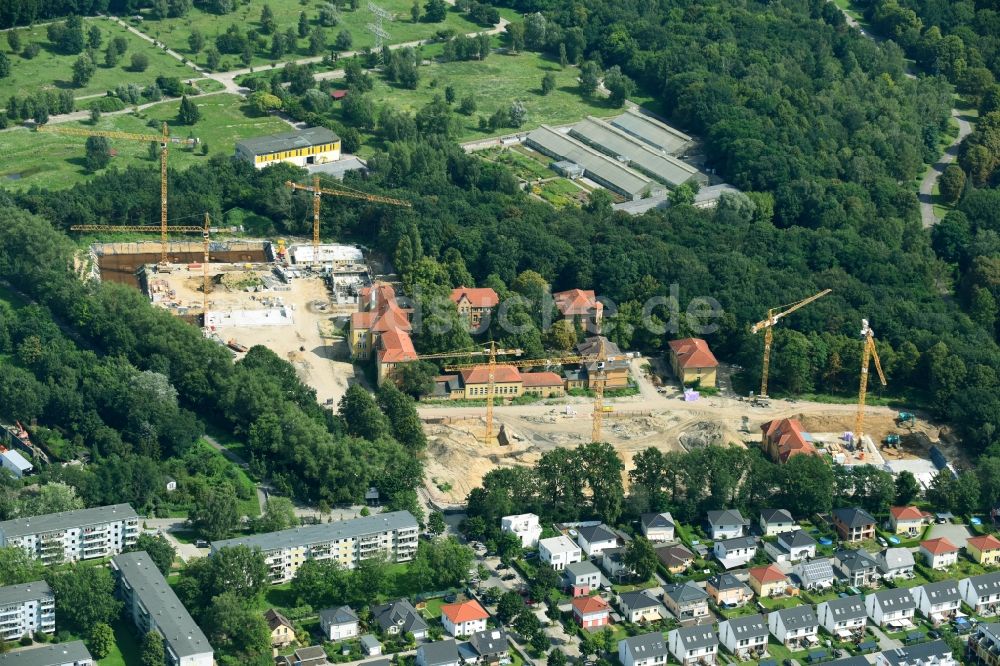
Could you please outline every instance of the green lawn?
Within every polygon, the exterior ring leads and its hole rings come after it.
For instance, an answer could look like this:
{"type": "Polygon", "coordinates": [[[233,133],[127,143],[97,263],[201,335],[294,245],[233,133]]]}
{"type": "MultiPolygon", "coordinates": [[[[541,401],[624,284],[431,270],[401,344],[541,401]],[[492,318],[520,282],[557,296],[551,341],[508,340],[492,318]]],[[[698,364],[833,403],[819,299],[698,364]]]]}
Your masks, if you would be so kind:
{"type": "Polygon", "coordinates": [[[569,180],[564,178],[558,178],[547,182],[536,188],[538,195],[557,208],[573,205],[579,205],[587,201],[588,197],[588,193],[569,180]]]}
{"type": "MultiPolygon", "coordinates": [[[[134,23],[139,29],[201,65],[207,67],[204,48],[198,55],[191,52],[188,40],[194,30],[200,31],[206,40],[206,47],[214,43],[216,37],[235,24],[243,30],[262,30],[259,22],[262,7],[265,3],[261,0],[249,0],[244,3],[237,3],[236,11],[223,15],[212,14],[194,6],[185,17],[153,20],[146,14],[145,20],[134,23]]],[[[440,23],[412,22],[410,12],[412,0],[378,0],[378,6],[392,14],[395,20],[383,24],[390,37],[388,43],[400,43],[430,38],[440,30],[450,28],[462,34],[488,29],[473,23],[452,8],[448,11],[445,21],[440,23]]],[[[351,50],[374,46],[374,35],[365,27],[375,19],[366,2],[361,2],[359,8],[352,11],[347,4],[341,11],[338,26],[323,28],[328,49],[332,49],[337,34],[345,29],[351,33],[353,40],[351,50]]],[[[289,28],[297,29],[299,12],[305,11],[310,23],[310,30],[317,25],[319,2],[302,3],[298,0],[268,0],[279,31],[283,33],[289,28]]],[[[294,50],[285,54],[279,61],[283,62],[309,56],[309,40],[299,38],[294,50]]],[[[239,54],[222,54],[222,69],[236,69],[244,67],[239,54]]],[[[257,67],[272,63],[270,58],[256,54],[251,65],[257,67]]],[[[269,50],[271,38],[265,35],[269,50]]]]}
{"type": "Polygon", "coordinates": [[[136,638],[133,627],[122,620],[118,620],[112,626],[115,637],[115,642],[109,655],[98,662],[101,666],[141,666],[141,656],[140,645],[136,638]]]}
{"type": "MultiPolygon", "coordinates": [[[[90,177],[84,162],[84,138],[50,133],[35,133],[22,127],[0,133],[0,178],[9,188],[26,189],[34,185],[53,188],[69,187],[90,177]]],[[[209,145],[210,154],[232,155],[236,141],[242,138],[289,131],[290,126],[273,116],[252,117],[245,114],[238,95],[218,94],[194,99],[203,116],[197,124],[191,127],[172,125],[173,136],[195,136],[209,145]]],[[[164,121],[171,125],[176,119],[179,102],[171,101],[148,108],[137,117],[131,113],[112,116],[107,114],[94,126],[88,122],[66,124],[81,128],[159,134],[159,129],[150,126],[150,121],[157,126],[164,121]]],[[[123,168],[129,165],[142,164],[158,169],[158,161],[149,160],[148,144],[112,140],[112,149],[117,152],[110,165],[123,168]]],[[[173,147],[169,160],[171,168],[180,169],[209,159],[196,151],[173,147]]]]}
{"type": "Polygon", "coordinates": [[[417,89],[411,90],[388,84],[375,75],[375,85],[371,94],[377,108],[389,105],[396,109],[415,112],[438,95],[443,96],[445,86],[453,85],[458,101],[471,94],[476,100],[477,110],[472,116],[456,115],[461,124],[456,138],[464,140],[513,132],[510,128],[483,131],[479,129],[479,116],[488,117],[501,107],[508,108],[514,100],[521,100],[527,111],[525,123],[518,131],[525,131],[543,124],[558,125],[576,122],[589,115],[607,117],[619,114],[621,110],[614,107],[604,98],[588,98],[581,95],[577,81],[578,71],[575,67],[560,68],[559,64],[540,54],[522,51],[519,55],[492,54],[483,61],[439,62],[420,67],[420,79],[417,89]],[[542,78],[548,71],[556,75],[557,87],[548,95],[541,95],[540,87],[542,78]]]}
{"type": "MultiPolygon", "coordinates": [[[[99,51],[96,72],[86,86],[79,88],[72,88],[72,66],[79,55],[63,55],[55,52],[48,41],[45,26],[20,29],[23,44],[36,43],[42,48],[37,56],[29,60],[11,53],[6,37],[0,38],[0,48],[7,54],[11,64],[11,76],[0,80],[0,105],[6,105],[7,99],[14,94],[21,96],[35,93],[43,89],[71,89],[76,98],[101,93],[120,84],[134,83],[145,86],[153,83],[158,75],[176,76],[186,80],[192,77],[196,72],[121,26],[108,20],[90,19],[84,21],[84,34],[92,26],[97,25],[101,29],[103,38],[99,51]],[[114,68],[104,67],[104,49],[111,39],[119,36],[127,38],[129,43],[128,50],[114,68]],[[149,66],[144,72],[131,71],[131,53],[144,52],[149,58],[149,66]]],[[[77,103],[78,108],[85,108],[89,100],[82,100],[77,103]]]]}

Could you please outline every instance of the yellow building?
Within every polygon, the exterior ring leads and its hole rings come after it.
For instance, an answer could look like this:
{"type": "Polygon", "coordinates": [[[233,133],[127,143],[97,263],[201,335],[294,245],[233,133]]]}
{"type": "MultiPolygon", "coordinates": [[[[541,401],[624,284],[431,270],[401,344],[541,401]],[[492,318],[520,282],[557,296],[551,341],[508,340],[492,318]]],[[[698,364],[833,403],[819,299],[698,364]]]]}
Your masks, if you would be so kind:
{"type": "Polygon", "coordinates": [[[273,648],[283,648],[288,646],[295,642],[296,638],[294,628],[289,620],[279,612],[272,608],[267,611],[264,616],[270,631],[271,644],[273,648]]]}
{"type": "Polygon", "coordinates": [[[285,133],[251,138],[239,141],[236,145],[236,156],[252,163],[258,169],[280,162],[288,162],[302,167],[312,164],[322,164],[339,160],[341,156],[341,138],[330,130],[322,127],[314,127],[285,133]]]}
{"type": "Polygon", "coordinates": [[[751,568],[749,571],[749,581],[751,589],[757,594],[758,598],[768,598],[778,596],[784,594],[788,588],[788,577],[775,565],[770,565],[751,568]]]}
{"type": "Polygon", "coordinates": [[[705,341],[698,338],[685,338],[687,339],[669,341],[671,366],[675,375],[685,386],[697,383],[703,387],[715,387],[718,362],[705,341]]]}
{"type": "Polygon", "coordinates": [[[968,539],[966,546],[967,554],[975,561],[985,566],[996,566],[1000,565],[1000,540],[992,535],[986,535],[968,539]]]}

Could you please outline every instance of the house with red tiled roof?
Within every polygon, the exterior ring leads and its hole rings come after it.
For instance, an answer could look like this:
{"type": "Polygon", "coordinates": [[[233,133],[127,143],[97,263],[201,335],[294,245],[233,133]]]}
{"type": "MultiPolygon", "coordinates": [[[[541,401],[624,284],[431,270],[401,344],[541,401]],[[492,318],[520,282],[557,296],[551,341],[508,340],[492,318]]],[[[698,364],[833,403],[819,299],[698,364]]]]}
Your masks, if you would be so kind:
{"type": "Polygon", "coordinates": [[[895,534],[911,536],[917,536],[930,521],[931,515],[913,506],[896,506],[890,508],[889,526],[893,530],[895,534]]]}
{"type": "Polygon", "coordinates": [[[944,569],[957,563],[959,548],[946,538],[937,538],[924,541],[920,544],[919,553],[931,569],[944,569]]]}
{"type": "Polygon", "coordinates": [[[595,333],[599,332],[599,325],[603,316],[603,304],[598,301],[594,290],[571,289],[566,291],[558,292],[552,294],[557,309],[563,318],[577,324],[581,324],[588,332],[595,333]]]}
{"type": "Polygon", "coordinates": [[[715,387],[718,362],[705,340],[698,338],[686,338],[669,342],[671,365],[675,376],[685,385],[697,384],[704,387],[715,387]]]}
{"type": "Polygon", "coordinates": [[[986,534],[988,535],[969,538],[966,544],[966,552],[975,561],[985,566],[995,566],[1000,565],[1000,539],[990,534],[986,534]]]}
{"type": "Polygon", "coordinates": [[[368,360],[375,354],[378,368],[377,377],[379,383],[392,373],[397,364],[417,360],[417,355],[410,337],[411,328],[410,319],[411,311],[403,308],[398,304],[394,288],[388,283],[378,282],[359,291],[357,312],[351,314],[349,336],[352,358],[356,360],[368,360]]]}
{"type": "Polygon", "coordinates": [[[782,464],[795,455],[818,455],[811,436],[797,419],[783,418],[773,420],[765,423],[761,426],[762,434],[762,446],[765,452],[774,462],[782,464]]]}
{"type": "Polygon", "coordinates": [[[408,332],[393,328],[379,334],[377,340],[377,359],[378,379],[379,383],[391,374],[396,366],[401,363],[416,361],[418,357],[408,332]]]}
{"type": "Polygon", "coordinates": [[[441,618],[443,626],[448,634],[455,637],[467,636],[486,629],[486,622],[489,616],[479,603],[474,600],[443,605],[441,609],[442,613],[441,618]]]}
{"type": "Polygon", "coordinates": [[[583,628],[592,630],[606,626],[610,620],[610,606],[601,597],[595,596],[584,596],[573,599],[572,603],[573,615],[575,621],[583,628]]]}
{"type": "Polygon", "coordinates": [[[530,372],[521,374],[524,394],[537,395],[543,397],[555,397],[563,395],[565,392],[563,379],[559,374],[548,371],[542,372],[530,372]]]}
{"type": "Polygon", "coordinates": [[[789,586],[789,579],[777,565],[771,565],[754,567],[749,570],[749,580],[750,586],[757,595],[761,598],[768,598],[785,594],[789,586]]]}
{"type": "Polygon", "coordinates": [[[498,294],[491,288],[474,288],[461,287],[451,290],[450,299],[456,305],[459,315],[467,321],[470,329],[476,329],[480,327],[483,317],[487,317],[499,303],[498,294]]]}

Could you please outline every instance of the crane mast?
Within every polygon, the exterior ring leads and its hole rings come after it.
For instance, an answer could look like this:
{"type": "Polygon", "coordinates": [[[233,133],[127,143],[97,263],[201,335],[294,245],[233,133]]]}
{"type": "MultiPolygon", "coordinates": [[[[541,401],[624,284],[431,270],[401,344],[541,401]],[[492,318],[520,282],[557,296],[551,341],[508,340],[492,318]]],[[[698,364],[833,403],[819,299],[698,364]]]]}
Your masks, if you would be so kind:
{"type": "Polygon", "coordinates": [[[764,344],[760,396],[765,399],[768,394],[768,381],[771,349],[773,345],[773,329],[782,318],[830,293],[832,289],[826,289],[809,297],[794,303],[769,309],[765,319],[751,326],[750,332],[755,334],[764,329],[764,344]]]}
{"type": "Polygon", "coordinates": [[[874,333],[867,319],[863,319],[861,332],[862,342],[861,368],[859,394],[854,435],[857,446],[863,446],[864,421],[870,361],[874,361],[875,367],[882,386],[887,384],[877,352],[874,340],[874,333]]]}

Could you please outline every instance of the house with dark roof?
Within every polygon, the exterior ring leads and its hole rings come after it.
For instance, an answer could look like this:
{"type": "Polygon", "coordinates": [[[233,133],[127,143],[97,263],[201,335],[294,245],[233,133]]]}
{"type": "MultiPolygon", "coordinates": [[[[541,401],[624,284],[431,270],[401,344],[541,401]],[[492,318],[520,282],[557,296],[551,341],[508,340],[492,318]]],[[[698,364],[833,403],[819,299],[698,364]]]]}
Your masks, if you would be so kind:
{"type": "Polygon", "coordinates": [[[876,521],[869,513],[860,508],[839,508],[832,511],[833,524],[841,539],[848,542],[857,542],[869,539],[874,539],[875,535],[876,521]]]}
{"type": "Polygon", "coordinates": [[[357,637],[359,632],[359,619],[357,614],[347,605],[334,608],[322,609],[319,614],[321,628],[325,639],[329,641],[338,641],[357,637]]]}
{"type": "Polygon", "coordinates": [[[600,361],[591,361],[580,365],[579,370],[585,383],[584,388],[591,388],[590,383],[591,378],[600,376],[603,371],[605,388],[614,389],[627,387],[629,378],[629,363],[628,358],[617,345],[604,336],[595,335],[587,338],[576,345],[576,353],[581,356],[594,357],[600,357],[602,346],[605,359],[603,368],[599,368],[600,361]]]}
{"type": "Polygon", "coordinates": [[[428,625],[424,619],[407,599],[400,599],[392,602],[372,607],[372,617],[379,626],[382,632],[389,635],[412,633],[415,638],[421,640],[427,637],[428,625]]]}
{"type": "Polygon", "coordinates": [[[801,528],[796,530],[779,533],[776,542],[764,541],[764,549],[769,557],[777,563],[795,562],[816,556],[817,541],[801,528]]]}
{"type": "Polygon", "coordinates": [[[719,364],[706,341],[699,338],[686,338],[668,342],[670,353],[670,362],[674,374],[682,384],[686,386],[696,384],[703,387],[715,387],[717,370],[719,364]]]}
{"type": "Polygon", "coordinates": [[[730,573],[723,573],[712,576],[706,583],[706,591],[711,599],[721,608],[732,608],[744,606],[753,598],[753,592],[747,585],[730,573]]]}
{"type": "Polygon", "coordinates": [[[922,615],[936,625],[951,620],[956,614],[960,610],[962,599],[957,581],[950,579],[910,588],[910,593],[913,597],[918,609],[922,615]]]}
{"type": "Polygon", "coordinates": [[[449,639],[433,642],[423,643],[417,648],[416,661],[417,666],[459,666],[460,658],[456,641],[453,639],[449,639]]]}
{"type": "Polygon", "coordinates": [[[619,597],[619,609],[623,618],[628,622],[635,624],[658,621],[664,618],[663,613],[663,608],[660,602],[643,591],[623,592],[619,597]]]}
{"type": "Polygon", "coordinates": [[[620,663],[624,666],[656,666],[666,664],[668,656],[668,648],[662,632],[654,632],[627,638],[618,641],[618,654],[620,663]]]}
{"type": "Polygon", "coordinates": [[[1000,606],[1000,572],[995,572],[969,577],[959,581],[959,588],[963,599],[978,615],[991,616],[996,615],[1000,606]]]}
{"type": "Polygon", "coordinates": [[[273,648],[282,648],[292,644],[296,639],[294,627],[291,623],[284,615],[272,608],[265,612],[264,618],[269,628],[271,644],[273,648]]]}
{"type": "Polygon", "coordinates": [[[767,615],[769,632],[781,643],[792,650],[802,649],[818,642],[818,619],[810,606],[804,605],[776,610],[767,615]]]}
{"type": "Polygon", "coordinates": [[[881,652],[875,656],[875,666],[955,666],[956,662],[951,648],[944,640],[936,640],[931,642],[919,643],[881,652]]]}
{"type": "Polygon", "coordinates": [[[679,621],[703,617],[709,615],[708,594],[692,580],[682,583],[668,584],[664,586],[663,600],[666,608],[676,616],[679,621]]]}
{"type": "Polygon", "coordinates": [[[769,632],[764,615],[754,615],[729,619],[719,623],[719,640],[739,662],[757,661],[768,655],[767,648],[769,632]]]}
{"type": "Polygon", "coordinates": [[[459,644],[459,652],[465,664],[476,663],[485,666],[493,666],[511,663],[507,634],[501,629],[488,629],[471,635],[466,643],[459,644]]]}
{"type": "Polygon", "coordinates": [[[642,533],[650,542],[667,542],[675,540],[675,522],[672,516],[668,511],[661,513],[648,513],[642,514],[640,521],[642,533]]]}
{"type": "Polygon", "coordinates": [[[908,548],[886,548],[877,555],[878,569],[881,574],[883,579],[893,579],[903,577],[908,577],[913,575],[915,564],[913,554],[908,548]]]}
{"type": "Polygon", "coordinates": [[[339,160],[341,155],[341,140],[339,136],[325,127],[311,127],[283,133],[254,137],[237,141],[235,148],[236,157],[251,163],[258,169],[280,162],[287,162],[303,167],[313,164],[322,164],[339,160]]]}
{"type": "Polygon", "coordinates": [[[670,574],[676,575],[687,571],[694,561],[694,554],[684,546],[680,544],[660,547],[655,549],[658,558],[670,574]]]}
{"type": "Polygon", "coordinates": [[[784,509],[765,509],[760,512],[758,523],[763,536],[774,536],[799,529],[791,513],[784,509]]]}
{"type": "Polygon", "coordinates": [[[846,580],[847,584],[856,587],[872,587],[877,586],[880,579],[879,564],[875,556],[861,549],[842,548],[834,554],[835,563],[839,572],[846,580]]]}
{"type": "Polygon", "coordinates": [[[996,665],[1000,652],[1000,623],[980,623],[968,640],[967,662],[971,664],[996,665]]]}
{"type": "Polygon", "coordinates": [[[868,616],[863,597],[858,595],[824,601],[817,605],[817,614],[820,624],[832,635],[843,640],[862,635],[867,625],[868,616]]]}
{"type": "Polygon", "coordinates": [[[601,566],[608,576],[619,581],[634,574],[634,569],[626,562],[626,548],[620,546],[613,548],[605,549],[602,554],[601,559],[601,566]]]}
{"type": "Polygon", "coordinates": [[[806,590],[814,590],[825,589],[833,586],[836,577],[833,569],[832,560],[828,558],[815,558],[817,559],[799,561],[793,568],[793,574],[798,578],[800,587],[806,590]]]}
{"type": "Polygon", "coordinates": [[[740,537],[744,535],[749,524],[743,517],[738,509],[727,509],[725,510],[718,510],[708,511],[706,515],[706,522],[709,529],[710,537],[714,540],[728,539],[740,537]]]}
{"type": "Polygon", "coordinates": [[[744,566],[756,556],[757,550],[757,541],[756,537],[743,536],[716,541],[713,546],[713,552],[716,558],[725,569],[731,569],[744,566]]]}
{"type": "Polygon", "coordinates": [[[616,533],[609,528],[602,524],[591,526],[582,526],[577,528],[577,542],[583,551],[587,556],[592,558],[601,556],[604,550],[611,548],[615,548],[618,544],[618,537],[616,533]]]}
{"type": "Polygon", "coordinates": [[[797,419],[787,418],[780,418],[765,423],[761,426],[762,434],[762,445],[765,452],[770,459],[776,463],[783,464],[790,458],[796,455],[819,455],[811,436],[797,419]]]}
{"type": "Polygon", "coordinates": [[[719,640],[712,625],[697,625],[670,630],[668,634],[668,643],[670,652],[681,664],[686,666],[694,664],[715,664],[718,651],[719,640]]]}
{"type": "Polygon", "coordinates": [[[565,589],[569,590],[573,597],[584,596],[600,588],[601,582],[601,572],[592,562],[586,560],[569,564],[563,571],[563,584],[565,589]]]}
{"type": "Polygon", "coordinates": [[[21,649],[0,654],[0,666],[96,666],[97,662],[89,652],[83,641],[77,640],[46,645],[41,645],[27,649],[21,649]]]}
{"type": "Polygon", "coordinates": [[[283,655],[275,657],[275,662],[276,666],[327,666],[331,663],[327,660],[327,655],[323,647],[318,645],[296,649],[292,655],[283,655]]]}
{"type": "Polygon", "coordinates": [[[382,654],[382,645],[374,635],[366,634],[360,637],[359,641],[362,652],[367,656],[377,656],[382,654]]]}
{"type": "Polygon", "coordinates": [[[882,590],[866,595],[865,600],[866,610],[871,620],[880,627],[886,627],[902,629],[912,626],[916,610],[916,602],[907,589],[900,588],[882,590]]]}

